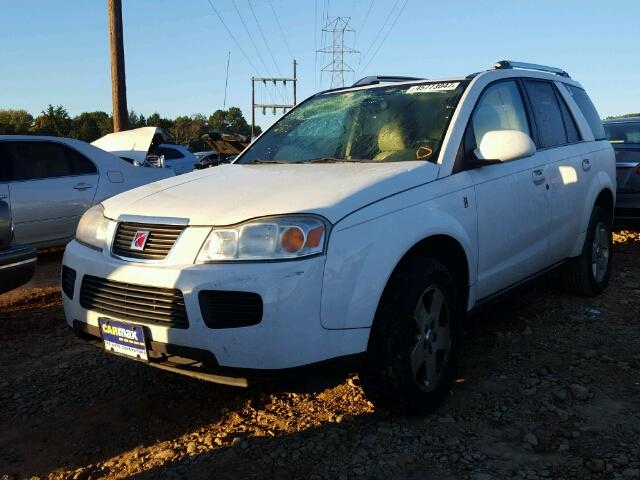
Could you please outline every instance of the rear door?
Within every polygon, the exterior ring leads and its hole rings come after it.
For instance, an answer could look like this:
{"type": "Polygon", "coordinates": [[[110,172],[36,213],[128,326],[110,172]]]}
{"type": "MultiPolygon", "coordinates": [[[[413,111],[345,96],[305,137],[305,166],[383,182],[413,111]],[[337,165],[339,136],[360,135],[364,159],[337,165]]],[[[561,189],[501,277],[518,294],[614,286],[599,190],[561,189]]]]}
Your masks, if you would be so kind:
{"type": "MultiPolygon", "coordinates": [[[[544,152],[538,152],[530,157],[497,164],[490,164],[468,171],[475,185],[478,223],[478,298],[482,299],[522,280],[547,266],[548,234],[551,219],[547,190],[546,156],[544,152]]],[[[465,135],[465,152],[468,157],[486,132],[496,130],[519,130],[534,137],[519,83],[513,80],[495,82],[487,87],[478,101],[465,135]]]]}
{"type": "Polygon", "coordinates": [[[74,149],[59,142],[43,140],[31,141],[7,141],[1,143],[1,154],[6,160],[8,165],[9,187],[12,214],[15,230],[15,240],[19,243],[34,244],[43,246],[63,243],[72,237],[80,217],[92,204],[98,181],[98,173],[96,165],[74,149]]]}
{"type": "Polygon", "coordinates": [[[585,156],[581,144],[582,140],[575,121],[561,95],[553,82],[539,79],[524,79],[524,84],[538,133],[537,141],[539,150],[546,153],[548,161],[549,198],[551,213],[551,227],[548,232],[549,246],[549,264],[556,263],[568,257],[580,232],[580,209],[576,209],[586,198],[586,189],[594,172],[585,156]]]}

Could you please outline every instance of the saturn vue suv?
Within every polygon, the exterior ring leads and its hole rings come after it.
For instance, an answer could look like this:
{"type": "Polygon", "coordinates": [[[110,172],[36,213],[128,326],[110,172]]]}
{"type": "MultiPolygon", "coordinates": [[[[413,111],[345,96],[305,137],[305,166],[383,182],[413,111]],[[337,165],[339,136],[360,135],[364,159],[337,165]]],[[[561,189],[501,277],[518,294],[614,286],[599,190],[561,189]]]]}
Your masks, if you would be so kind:
{"type": "Polygon", "coordinates": [[[106,200],[85,213],[63,259],[62,286],[65,317],[75,332],[112,353],[197,378],[242,385],[264,374],[310,371],[306,367],[341,364],[355,365],[367,397],[378,407],[418,415],[434,411],[450,391],[460,348],[461,325],[468,313],[497,296],[552,268],[560,268],[569,288],[581,295],[596,295],[606,287],[611,269],[611,225],[615,202],[616,172],[614,153],[603,132],[600,117],[582,86],[561,69],[503,60],[486,71],[466,76],[431,80],[402,77],[368,77],[351,86],[317,93],[295,107],[245,149],[233,163],[153,183],[106,200]]]}

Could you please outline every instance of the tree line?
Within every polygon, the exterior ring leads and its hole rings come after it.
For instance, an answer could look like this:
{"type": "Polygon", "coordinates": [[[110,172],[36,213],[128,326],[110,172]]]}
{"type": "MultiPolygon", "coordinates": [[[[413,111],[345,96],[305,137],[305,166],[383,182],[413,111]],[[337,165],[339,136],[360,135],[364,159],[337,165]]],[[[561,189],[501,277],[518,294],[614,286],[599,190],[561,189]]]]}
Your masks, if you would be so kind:
{"type": "MultiPolygon", "coordinates": [[[[66,137],[91,142],[113,131],[112,116],[103,111],[83,112],[73,118],[62,105],[50,105],[36,117],[22,109],[0,109],[0,135],[24,134],[66,137]]],[[[201,114],[179,116],[173,119],[163,117],[156,112],[147,117],[130,110],[128,117],[128,129],[150,126],[162,128],[172,136],[176,143],[184,145],[193,151],[210,149],[200,138],[206,133],[215,132],[249,136],[252,130],[238,107],[231,107],[226,110],[217,110],[208,117],[201,114]]],[[[261,128],[256,126],[256,132],[260,134],[261,128]]]]}

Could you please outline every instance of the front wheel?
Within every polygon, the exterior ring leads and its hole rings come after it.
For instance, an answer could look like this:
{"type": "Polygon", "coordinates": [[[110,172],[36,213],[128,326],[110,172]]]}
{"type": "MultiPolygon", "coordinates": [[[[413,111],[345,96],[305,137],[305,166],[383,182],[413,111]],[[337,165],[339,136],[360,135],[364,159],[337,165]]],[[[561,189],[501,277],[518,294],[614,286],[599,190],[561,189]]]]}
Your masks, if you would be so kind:
{"type": "Polygon", "coordinates": [[[363,388],[368,398],[378,407],[404,414],[424,415],[433,411],[441,405],[449,391],[456,371],[459,348],[459,332],[464,310],[457,286],[445,266],[435,260],[416,258],[394,274],[384,294],[372,328],[364,367],[360,373],[363,388]]]}
{"type": "Polygon", "coordinates": [[[593,296],[601,293],[608,284],[611,268],[612,233],[611,228],[612,218],[611,213],[604,209],[596,206],[592,212],[583,248],[580,256],[570,259],[565,272],[565,283],[571,292],[587,296],[593,296]]]}

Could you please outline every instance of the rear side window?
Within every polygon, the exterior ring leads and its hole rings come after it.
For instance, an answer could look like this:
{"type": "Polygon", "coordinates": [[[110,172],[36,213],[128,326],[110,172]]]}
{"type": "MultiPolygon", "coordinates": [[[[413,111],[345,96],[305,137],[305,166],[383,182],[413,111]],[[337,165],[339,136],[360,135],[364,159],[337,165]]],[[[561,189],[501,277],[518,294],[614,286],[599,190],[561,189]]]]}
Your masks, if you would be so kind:
{"type": "Polygon", "coordinates": [[[557,97],[561,108],[564,123],[566,132],[567,138],[568,143],[575,143],[581,141],[582,139],[577,128],[575,121],[564,100],[561,96],[560,93],[556,90],[557,97]]]}
{"type": "Polygon", "coordinates": [[[553,84],[544,81],[526,80],[524,81],[538,132],[539,143],[541,148],[552,147],[562,145],[567,143],[567,139],[562,112],[555,93],[553,84]]]}
{"type": "Polygon", "coordinates": [[[2,181],[20,181],[90,174],[97,173],[95,165],[78,152],[71,148],[55,142],[40,141],[22,142],[9,142],[0,142],[0,160],[2,164],[2,181]]]}
{"type": "Polygon", "coordinates": [[[567,89],[577,104],[588,123],[596,140],[602,140],[607,138],[598,112],[585,91],[578,87],[566,84],[564,85],[567,89]]]}

